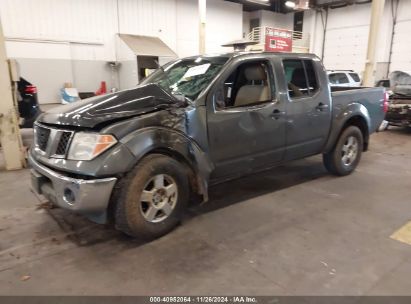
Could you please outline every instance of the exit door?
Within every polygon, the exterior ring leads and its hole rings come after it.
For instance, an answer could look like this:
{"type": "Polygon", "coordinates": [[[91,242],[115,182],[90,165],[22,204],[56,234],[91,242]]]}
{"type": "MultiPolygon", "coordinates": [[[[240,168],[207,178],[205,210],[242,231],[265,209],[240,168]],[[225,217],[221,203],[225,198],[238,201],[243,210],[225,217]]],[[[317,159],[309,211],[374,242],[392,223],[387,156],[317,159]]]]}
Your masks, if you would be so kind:
{"type": "Polygon", "coordinates": [[[147,76],[153,71],[158,68],[159,64],[159,57],[157,56],[137,56],[137,64],[138,78],[138,82],[139,82],[147,76]]]}

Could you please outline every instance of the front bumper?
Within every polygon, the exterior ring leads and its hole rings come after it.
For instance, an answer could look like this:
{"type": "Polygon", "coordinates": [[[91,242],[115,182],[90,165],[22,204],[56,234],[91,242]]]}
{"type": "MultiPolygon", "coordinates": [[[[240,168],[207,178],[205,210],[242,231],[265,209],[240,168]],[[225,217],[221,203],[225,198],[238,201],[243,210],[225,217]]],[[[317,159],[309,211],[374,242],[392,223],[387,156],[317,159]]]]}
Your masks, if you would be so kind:
{"type": "Polygon", "coordinates": [[[39,194],[43,195],[54,204],[62,208],[67,209],[85,215],[92,220],[98,223],[105,223],[107,220],[107,209],[112,191],[117,179],[113,177],[97,179],[79,179],[70,177],[44,166],[35,160],[29,152],[29,162],[32,168],[31,171],[32,189],[39,194]]]}

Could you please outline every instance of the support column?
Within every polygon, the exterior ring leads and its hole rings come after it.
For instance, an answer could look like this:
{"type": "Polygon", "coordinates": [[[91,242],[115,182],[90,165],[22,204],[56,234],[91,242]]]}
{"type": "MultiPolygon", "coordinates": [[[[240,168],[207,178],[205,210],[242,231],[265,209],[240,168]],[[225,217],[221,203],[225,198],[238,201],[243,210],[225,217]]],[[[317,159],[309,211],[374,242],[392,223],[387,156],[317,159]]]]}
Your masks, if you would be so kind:
{"type": "Polygon", "coordinates": [[[378,38],[380,34],[380,24],[382,23],[382,19],[385,1],[386,0],[373,0],[371,7],[371,18],[369,34],[368,41],[367,54],[365,67],[363,80],[363,84],[370,87],[374,86],[375,80],[376,58],[376,50],[377,46],[378,38]]]}
{"type": "Polygon", "coordinates": [[[24,164],[24,158],[22,146],[22,142],[18,123],[18,119],[16,107],[14,103],[12,94],[10,76],[5,47],[5,42],[0,19],[0,98],[0,141],[2,148],[6,165],[6,169],[9,170],[21,169],[24,164]]]}
{"type": "Polygon", "coordinates": [[[206,0],[198,0],[199,14],[199,53],[204,55],[205,51],[205,46],[206,32],[205,34],[206,28],[206,0]]]}

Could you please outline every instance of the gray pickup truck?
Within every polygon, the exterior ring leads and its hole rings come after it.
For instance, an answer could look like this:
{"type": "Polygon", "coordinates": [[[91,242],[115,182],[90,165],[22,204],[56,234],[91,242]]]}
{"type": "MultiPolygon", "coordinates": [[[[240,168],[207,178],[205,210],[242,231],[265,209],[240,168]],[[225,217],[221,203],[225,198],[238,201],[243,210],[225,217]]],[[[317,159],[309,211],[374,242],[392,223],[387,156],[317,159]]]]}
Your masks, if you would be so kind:
{"type": "Polygon", "coordinates": [[[164,235],[177,225],[190,199],[208,201],[208,186],[248,174],[274,167],[285,162],[322,153],[325,166],[329,172],[338,175],[349,175],[358,165],[362,151],[367,151],[370,134],[376,131],[383,119],[386,100],[383,88],[342,88],[330,89],[326,72],[320,60],[313,54],[259,53],[233,53],[214,56],[201,56],[178,59],[158,69],[135,88],[89,99],[60,107],[42,114],[35,123],[35,143],[29,154],[33,188],[57,206],[82,214],[98,223],[114,222],[116,228],[132,236],[149,239],[164,235]]]}

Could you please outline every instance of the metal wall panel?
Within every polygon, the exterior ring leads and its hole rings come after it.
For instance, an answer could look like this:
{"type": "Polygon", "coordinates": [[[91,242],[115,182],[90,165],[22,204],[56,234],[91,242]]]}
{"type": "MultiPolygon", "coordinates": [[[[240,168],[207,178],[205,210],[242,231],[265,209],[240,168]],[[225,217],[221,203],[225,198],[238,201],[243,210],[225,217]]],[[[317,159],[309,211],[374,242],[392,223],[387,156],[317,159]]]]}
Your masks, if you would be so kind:
{"type": "Polygon", "coordinates": [[[0,12],[5,31],[5,37],[19,37],[35,39],[68,40],[100,43],[104,41],[104,31],[107,27],[107,11],[113,11],[113,0],[74,0],[66,1],[44,0],[1,0],[0,12]]]}
{"type": "MultiPolygon", "coordinates": [[[[6,37],[7,55],[19,59],[22,71],[38,85],[41,103],[57,102],[58,90],[67,80],[82,90],[95,90],[101,80],[111,81],[110,73],[107,69],[107,61],[124,61],[118,73],[122,81],[129,81],[129,85],[135,85],[132,73],[135,68],[135,55],[129,50],[116,43],[116,33],[158,36],[180,56],[198,54],[198,9],[196,0],[0,0],[0,15],[6,37]],[[42,65],[47,66],[47,73],[43,73],[38,67],[42,65]],[[55,74],[62,75],[58,80],[55,74]]],[[[241,5],[220,0],[208,0],[207,52],[224,51],[219,44],[232,40],[241,38],[242,18],[241,5]]]]}
{"type": "MultiPolygon", "coordinates": [[[[17,38],[35,40],[45,40],[68,41],[93,45],[98,49],[98,45],[105,44],[112,49],[102,55],[108,57],[114,54],[114,34],[119,32],[123,33],[158,36],[169,45],[172,49],[176,50],[176,0],[72,0],[68,1],[42,0],[0,0],[0,14],[4,28],[5,36],[13,39],[17,38]],[[117,8],[119,13],[119,20],[117,20],[117,8]]],[[[78,47],[77,53],[86,58],[95,56],[92,52],[83,47],[78,47]]]]}
{"type": "Polygon", "coordinates": [[[119,0],[119,23],[120,33],[131,34],[154,36],[157,36],[161,39],[170,47],[174,50],[176,50],[176,0],[158,0],[154,1],[150,0],[119,0]]]}
{"type": "MultiPolygon", "coordinates": [[[[198,39],[197,1],[193,0],[0,0],[0,15],[4,28],[5,35],[11,44],[16,41],[23,41],[29,43],[37,43],[41,40],[51,43],[70,43],[71,59],[80,60],[115,60],[116,52],[114,35],[119,33],[158,36],[172,49],[182,55],[197,53],[198,39]]],[[[221,0],[207,0],[208,25],[206,38],[207,42],[207,50],[213,52],[222,50],[219,44],[242,37],[242,8],[240,4],[232,3],[221,0]]],[[[31,58],[30,51],[26,48],[24,58],[31,58]]],[[[34,57],[46,58],[41,52],[34,57]]],[[[16,49],[16,44],[8,49],[16,49]]]]}
{"type": "Polygon", "coordinates": [[[399,1],[397,23],[394,36],[393,43],[390,71],[398,70],[411,72],[411,40],[410,36],[411,20],[411,1],[399,1]]]}
{"type": "MultiPolygon", "coordinates": [[[[72,56],[66,59],[101,60],[114,60],[115,54],[113,36],[117,29],[115,0],[72,0],[68,1],[42,0],[0,0],[0,15],[5,31],[5,35],[9,45],[9,49],[16,49],[16,40],[34,44],[42,44],[42,49],[52,44],[72,42],[72,56]]],[[[40,53],[31,55],[31,50],[26,48],[18,53],[25,53],[23,57],[28,58],[50,58],[40,53]]],[[[15,58],[14,53],[8,55],[15,58]]],[[[40,49],[35,47],[34,51],[40,49]]]]}

